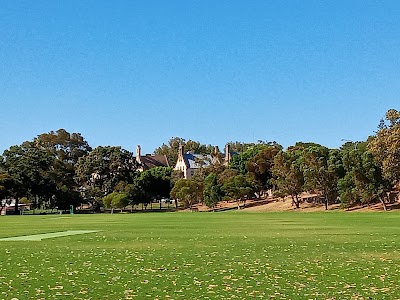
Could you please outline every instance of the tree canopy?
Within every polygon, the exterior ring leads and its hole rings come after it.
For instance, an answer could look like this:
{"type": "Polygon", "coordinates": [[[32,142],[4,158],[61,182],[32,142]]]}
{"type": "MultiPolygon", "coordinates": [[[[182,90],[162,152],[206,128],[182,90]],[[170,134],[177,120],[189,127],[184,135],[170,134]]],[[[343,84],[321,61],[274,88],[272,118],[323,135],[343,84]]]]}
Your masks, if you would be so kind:
{"type": "Polygon", "coordinates": [[[394,184],[400,182],[400,112],[396,110],[392,109],[387,112],[384,121],[382,119],[375,136],[371,137],[368,144],[368,148],[374,156],[377,163],[381,166],[384,177],[391,181],[394,184]]]}
{"type": "Polygon", "coordinates": [[[76,172],[80,183],[84,189],[87,198],[92,200],[99,201],[106,195],[113,192],[118,183],[122,181],[128,183],[133,183],[134,174],[137,168],[137,164],[132,153],[119,147],[109,146],[105,147],[99,146],[94,149],[86,156],[79,158],[78,162],[76,165],[76,172]]]}

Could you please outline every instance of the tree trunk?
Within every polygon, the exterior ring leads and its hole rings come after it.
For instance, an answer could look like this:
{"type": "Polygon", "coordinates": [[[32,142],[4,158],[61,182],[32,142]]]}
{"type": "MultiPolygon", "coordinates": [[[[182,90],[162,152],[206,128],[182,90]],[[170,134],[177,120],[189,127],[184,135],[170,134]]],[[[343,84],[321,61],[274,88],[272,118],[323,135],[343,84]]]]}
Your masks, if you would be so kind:
{"type": "Polygon", "coordinates": [[[325,210],[328,210],[328,198],[329,197],[325,196],[325,210]]]}
{"type": "Polygon", "coordinates": [[[387,212],[387,207],[385,202],[383,198],[381,197],[379,197],[380,200],[383,206],[385,212],[386,210],[387,212]]]}
{"type": "Polygon", "coordinates": [[[240,210],[240,199],[238,199],[237,202],[237,209],[240,210]]]}
{"type": "Polygon", "coordinates": [[[15,199],[15,202],[14,215],[19,215],[19,199],[18,195],[15,199]]]}
{"type": "Polygon", "coordinates": [[[292,195],[292,198],[295,204],[297,210],[297,208],[300,208],[300,204],[299,201],[298,196],[296,193],[295,198],[296,199],[295,201],[292,195]]]}

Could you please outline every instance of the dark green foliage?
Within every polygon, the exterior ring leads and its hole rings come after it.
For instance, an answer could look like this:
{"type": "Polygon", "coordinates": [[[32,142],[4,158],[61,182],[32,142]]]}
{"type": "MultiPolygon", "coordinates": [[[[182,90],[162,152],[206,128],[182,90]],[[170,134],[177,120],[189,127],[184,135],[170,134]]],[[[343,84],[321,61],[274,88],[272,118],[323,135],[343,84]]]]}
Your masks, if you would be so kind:
{"type": "Polygon", "coordinates": [[[156,167],[147,171],[150,175],[150,181],[151,193],[153,197],[159,199],[165,197],[169,197],[171,189],[171,184],[170,184],[172,172],[172,168],[170,167],[156,167]]]}
{"type": "Polygon", "coordinates": [[[56,189],[56,186],[50,175],[50,171],[55,159],[44,150],[38,147],[32,142],[25,142],[19,146],[13,146],[3,152],[3,169],[11,177],[13,182],[11,190],[11,196],[16,200],[15,213],[18,214],[18,201],[22,196],[41,197],[50,200],[56,189]]]}
{"type": "Polygon", "coordinates": [[[7,198],[12,195],[10,194],[12,188],[13,182],[12,178],[8,173],[0,171],[0,200],[2,200],[7,198]]]}
{"type": "Polygon", "coordinates": [[[112,210],[118,208],[118,209],[122,209],[128,205],[129,203],[129,199],[127,194],[123,193],[120,193],[114,192],[104,197],[103,198],[103,205],[107,208],[111,208],[112,210]]]}
{"type": "Polygon", "coordinates": [[[242,174],[239,174],[235,176],[228,178],[222,186],[221,188],[227,198],[236,201],[238,209],[240,209],[240,202],[253,197],[254,193],[253,188],[246,178],[246,176],[242,174]]]}
{"type": "Polygon", "coordinates": [[[400,183],[400,111],[393,109],[389,109],[386,114],[385,120],[381,120],[380,128],[379,129],[375,136],[371,137],[368,142],[368,148],[374,156],[377,164],[382,169],[382,173],[385,178],[391,181],[392,184],[396,184],[400,183]]]}
{"type": "Polygon", "coordinates": [[[258,142],[256,143],[246,143],[237,141],[235,142],[228,142],[227,145],[229,145],[231,151],[239,153],[243,153],[244,152],[250,148],[258,147],[260,145],[271,146],[277,148],[281,150],[283,149],[283,147],[275,141],[270,142],[268,141],[258,140],[258,142]]]}
{"type": "Polygon", "coordinates": [[[385,179],[382,173],[382,169],[377,165],[373,156],[366,148],[366,143],[359,143],[352,149],[350,148],[343,151],[343,162],[346,173],[345,177],[338,182],[340,196],[343,206],[347,207],[358,204],[364,204],[368,205],[375,202],[380,201],[386,210],[385,201],[388,193],[392,187],[389,180],[385,179]]]}
{"type": "Polygon", "coordinates": [[[255,191],[257,191],[260,196],[261,192],[272,188],[272,169],[274,162],[274,158],[281,149],[276,146],[266,146],[254,156],[247,160],[245,167],[247,171],[247,179],[252,185],[255,191]]]}
{"type": "Polygon", "coordinates": [[[263,144],[259,144],[248,148],[244,151],[232,157],[230,164],[230,168],[234,169],[241,173],[241,174],[245,174],[247,172],[246,165],[249,160],[254,157],[258,154],[265,148],[267,147],[267,146],[263,144]]]}
{"type": "Polygon", "coordinates": [[[50,208],[57,207],[63,209],[67,209],[71,205],[77,205],[82,200],[78,191],[79,187],[75,181],[75,164],[77,160],[91,150],[89,146],[79,133],[69,134],[66,130],[61,129],[56,132],[52,132],[40,135],[31,142],[25,142],[18,146],[13,146],[4,152],[2,158],[2,168],[12,179],[13,183],[12,187],[9,191],[11,195],[17,202],[20,197],[24,196],[31,200],[33,207],[38,207],[44,204],[50,208]]]}
{"type": "Polygon", "coordinates": [[[100,201],[106,195],[114,191],[115,187],[122,181],[129,183],[133,183],[134,178],[137,165],[133,157],[132,153],[119,147],[113,147],[109,146],[105,147],[99,146],[92,151],[86,156],[79,159],[76,165],[76,172],[81,184],[85,189],[85,195],[90,200],[100,201]]]}
{"type": "Polygon", "coordinates": [[[171,198],[176,199],[182,202],[185,208],[190,208],[191,210],[193,205],[202,201],[203,197],[203,182],[194,177],[188,179],[181,179],[176,182],[171,192],[171,198]]]}
{"type": "Polygon", "coordinates": [[[335,203],[338,195],[337,186],[338,180],[343,173],[343,168],[341,158],[338,150],[329,150],[328,148],[321,146],[311,146],[304,149],[302,156],[302,165],[305,183],[305,189],[315,191],[321,194],[325,202],[325,208],[328,209],[328,203],[335,203]]]}
{"type": "Polygon", "coordinates": [[[86,155],[92,150],[89,145],[79,133],[70,133],[63,129],[60,129],[55,132],[52,131],[49,133],[42,134],[35,138],[33,142],[37,147],[47,152],[49,156],[53,157],[53,163],[49,172],[49,176],[56,186],[52,200],[52,206],[58,207],[60,209],[69,209],[70,205],[76,206],[83,201],[79,191],[80,186],[75,179],[77,175],[75,171],[75,166],[80,158],[86,155]]]}
{"type": "Polygon", "coordinates": [[[6,199],[8,199],[11,195],[11,190],[13,187],[13,181],[9,174],[5,172],[0,171],[0,214],[4,208],[5,209],[6,204],[6,199]]]}
{"type": "Polygon", "coordinates": [[[298,209],[300,206],[300,202],[298,197],[300,193],[304,191],[304,175],[302,171],[301,156],[303,150],[289,149],[284,152],[282,151],[277,154],[274,159],[274,163],[272,171],[274,177],[272,181],[282,195],[287,195],[291,196],[293,203],[298,209]]]}
{"type": "Polygon", "coordinates": [[[132,184],[129,184],[127,190],[125,191],[129,196],[133,204],[144,203],[148,203],[156,199],[160,200],[161,198],[165,198],[169,197],[171,190],[171,186],[170,182],[171,180],[172,168],[168,167],[157,167],[136,174],[132,184]]]}
{"type": "Polygon", "coordinates": [[[214,208],[222,199],[222,192],[220,187],[218,183],[218,178],[216,174],[212,173],[205,178],[204,183],[204,192],[203,190],[204,203],[207,207],[214,208]]]}

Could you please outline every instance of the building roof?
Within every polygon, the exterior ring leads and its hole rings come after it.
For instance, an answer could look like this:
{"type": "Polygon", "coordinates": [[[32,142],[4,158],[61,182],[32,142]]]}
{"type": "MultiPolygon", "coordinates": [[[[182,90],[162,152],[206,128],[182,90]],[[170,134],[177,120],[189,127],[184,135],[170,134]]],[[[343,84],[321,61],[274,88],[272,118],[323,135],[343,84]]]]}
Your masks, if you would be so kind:
{"type": "Polygon", "coordinates": [[[167,157],[164,155],[149,155],[149,154],[145,156],[140,156],[140,162],[144,168],[145,169],[150,169],[156,167],[168,167],[169,165],[167,157]]]}
{"type": "Polygon", "coordinates": [[[211,155],[207,155],[195,154],[190,152],[183,154],[184,161],[188,168],[193,169],[197,169],[201,167],[208,167],[211,163],[213,161],[213,157],[211,155]]]}

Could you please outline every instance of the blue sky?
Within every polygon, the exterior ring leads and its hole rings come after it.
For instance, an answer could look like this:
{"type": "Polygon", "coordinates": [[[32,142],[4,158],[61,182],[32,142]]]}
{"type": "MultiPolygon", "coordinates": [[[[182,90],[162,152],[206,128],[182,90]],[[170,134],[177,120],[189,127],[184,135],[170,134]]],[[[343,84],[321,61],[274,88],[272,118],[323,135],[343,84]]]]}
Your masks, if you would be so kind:
{"type": "Polygon", "coordinates": [[[70,132],[80,132],[93,147],[100,145],[119,145],[133,152],[137,143],[148,153],[175,135],[223,147],[227,141],[275,140],[286,147],[298,141],[313,141],[331,147],[340,147],[341,139],[364,140],[376,130],[379,121],[390,108],[400,109],[400,1],[231,1],[52,1],[0,1],[0,151],[46,132],[63,128],[70,132]]]}

